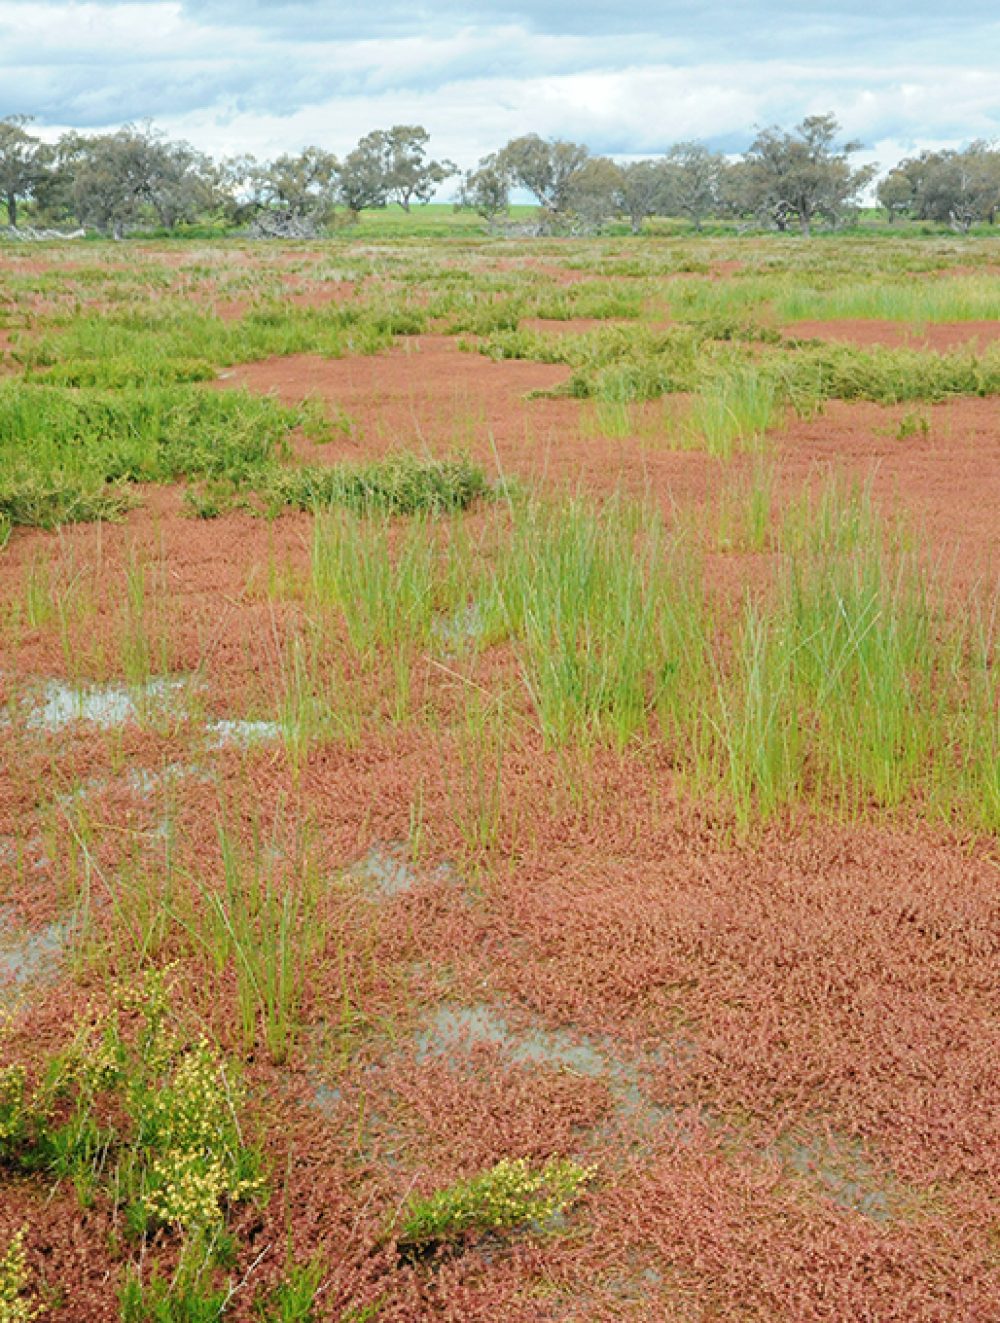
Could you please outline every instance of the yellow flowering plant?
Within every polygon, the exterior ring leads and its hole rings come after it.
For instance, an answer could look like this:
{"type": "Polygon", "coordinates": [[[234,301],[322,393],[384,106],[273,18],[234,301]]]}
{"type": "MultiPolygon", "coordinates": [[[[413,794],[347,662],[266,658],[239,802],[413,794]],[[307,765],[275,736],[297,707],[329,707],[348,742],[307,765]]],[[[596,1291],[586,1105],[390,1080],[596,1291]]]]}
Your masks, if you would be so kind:
{"type": "Polygon", "coordinates": [[[566,1159],[551,1159],[540,1167],[533,1167],[526,1158],[502,1159],[488,1171],[425,1196],[412,1197],[404,1210],[397,1242],[403,1251],[420,1251],[454,1242],[469,1233],[501,1232],[526,1225],[541,1229],[566,1210],[594,1174],[594,1170],[566,1159]]]}
{"type": "Polygon", "coordinates": [[[264,1185],[258,1153],[244,1143],[237,1115],[246,1098],[226,1061],[204,1037],[193,1043],[180,1032],[171,1008],[166,972],[154,972],[131,986],[118,988],[110,1014],[83,1018],[69,1046],[53,1057],[39,1085],[29,1090],[24,1070],[15,1064],[0,1069],[0,1156],[26,1170],[43,1170],[53,1176],[72,1180],[84,1205],[90,1204],[112,1171],[117,1197],[125,1202],[129,1226],[140,1235],[158,1226],[172,1227],[186,1234],[220,1236],[229,1205],[260,1195],[264,1185]],[[101,1123],[109,1109],[128,1120],[115,1126],[101,1123]]]}
{"type": "Polygon", "coordinates": [[[24,1244],[25,1229],[21,1228],[11,1239],[5,1252],[0,1257],[0,1323],[30,1323],[41,1314],[41,1308],[28,1288],[28,1275],[26,1255],[24,1244]]]}
{"type": "Polygon", "coordinates": [[[142,1157],[135,1181],[137,1195],[133,1218],[194,1231],[222,1221],[226,1206],[259,1194],[263,1187],[258,1157],[242,1143],[236,1112],[243,1099],[242,1089],[227,1074],[225,1063],[204,1038],[152,1075],[139,1075],[129,1083],[129,1109],[136,1123],[137,1148],[142,1157]]]}

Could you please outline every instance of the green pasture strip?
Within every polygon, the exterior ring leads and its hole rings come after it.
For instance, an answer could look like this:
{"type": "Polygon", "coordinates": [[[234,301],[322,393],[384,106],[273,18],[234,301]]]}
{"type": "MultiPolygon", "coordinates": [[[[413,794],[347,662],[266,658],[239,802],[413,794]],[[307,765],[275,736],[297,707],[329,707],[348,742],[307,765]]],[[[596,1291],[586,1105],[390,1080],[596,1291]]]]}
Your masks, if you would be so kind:
{"type": "Polygon", "coordinates": [[[833,289],[817,289],[804,285],[787,288],[771,301],[774,312],[780,321],[843,319],[872,319],[902,322],[915,325],[1000,320],[1000,281],[994,275],[951,279],[937,278],[892,282],[885,281],[840,286],[833,289]]]}
{"type": "Polygon", "coordinates": [[[216,315],[175,302],[130,309],[114,316],[83,314],[51,322],[40,335],[19,334],[10,355],[30,380],[62,386],[97,386],[114,389],[128,385],[203,380],[215,377],[218,367],[307,352],[330,357],[375,353],[388,347],[397,335],[414,334],[425,328],[425,315],[418,309],[391,306],[307,308],[276,301],[255,306],[241,319],[227,322],[216,315]]]}

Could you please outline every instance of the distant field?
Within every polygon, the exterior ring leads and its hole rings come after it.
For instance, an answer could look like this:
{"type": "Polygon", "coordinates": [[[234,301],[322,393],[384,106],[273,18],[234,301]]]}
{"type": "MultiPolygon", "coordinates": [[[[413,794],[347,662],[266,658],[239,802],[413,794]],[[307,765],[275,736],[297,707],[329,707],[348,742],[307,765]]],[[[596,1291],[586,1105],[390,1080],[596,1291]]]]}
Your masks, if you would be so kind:
{"type": "Polygon", "coordinates": [[[203,239],[2,246],[0,265],[0,1297],[55,1320],[679,1320],[989,1320],[1000,1297],[997,1001],[1000,719],[996,670],[1000,541],[1000,240],[894,233],[793,238],[675,233],[576,240],[484,239],[478,217],[438,207],[368,213],[342,237],[292,244],[203,239]]]}
{"type": "MultiPolygon", "coordinates": [[[[397,204],[364,211],[352,222],[340,211],[330,230],[332,239],[403,239],[428,240],[484,236],[488,227],[483,218],[470,210],[459,210],[449,201],[412,206],[408,214],[397,204]]],[[[818,227],[807,240],[796,232],[778,240],[814,244],[838,244],[848,240],[957,242],[967,244],[976,240],[997,238],[997,227],[984,223],[973,226],[968,235],[959,239],[946,224],[901,217],[891,224],[880,207],[861,208],[855,223],[835,231],[818,227]]],[[[607,223],[605,238],[643,241],[668,237],[698,240],[691,222],[685,218],[651,217],[644,222],[641,236],[633,236],[625,219],[607,223]]],[[[226,225],[201,223],[156,233],[156,238],[171,244],[237,236],[239,232],[226,225]]],[[[745,221],[709,218],[703,223],[704,236],[739,239],[766,237],[749,230],[745,221]]],[[[513,225],[528,223],[537,218],[538,210],[534,205],[513,204],[505,220],[513,225]]],[[[104,243],[96,234],[90,234],[86,242],[104,243]]]]}

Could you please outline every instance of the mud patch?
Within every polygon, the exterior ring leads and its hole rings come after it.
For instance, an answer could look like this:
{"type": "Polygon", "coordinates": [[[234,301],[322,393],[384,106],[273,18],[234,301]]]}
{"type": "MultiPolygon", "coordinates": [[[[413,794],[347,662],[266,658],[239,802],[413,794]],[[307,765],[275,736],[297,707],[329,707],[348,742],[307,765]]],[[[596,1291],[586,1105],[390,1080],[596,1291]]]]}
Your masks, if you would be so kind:
{"type": "Polygon", "coordinates": [[[805,1181],[814,1190],[841,1208],[884,1223],[914,1201],[889,1172],[875,1162],[872,1156],[859,1141],[828,1131],[812,1133],[797,1131],[782,1135],[764,1150],[763,1156],[776,1161],[797,1180],[805,1181]]]}
{"type": "Polygon", "coordinates": [[[138,686],[112,685],[74,686],[58,680],[47,681],[38,699],[27,699],[26,723],[29,728],[57,734],[78,722],[86,722],[108,731],[131,724],[139,724],[160,718],[176,719],[184,714],[186,697],[190,691],[190,682],[183,678],[162,677],[138,686]]]}
{"type": "Polygon", "coordinates": [[[57,920],[39,929],[22,930],[17,922],[15,912],[11,906],[0,906],[0,1007],[9,1010],[15,1007],[29,985],[41,983],[56,976],[72,931],[70,923],[64,920],[57,920]]]}
{"type": "Polygon", "coordinates": [[[443,1058],[456,1069],[479,1043],[496,1048],[511,1065],[547,1067],[599,1081],[609,1089],[617,1119],[643,1135],[676,1115],[674,1110],[655,1102],[647,1093],[649,1072],[656,1067],[657,1057],[629,1059],[621,1054],[617,1044],[609,1037],[580,1034],[564,1028],[551,1029],[538,1020],[519,1027],[496,1004],[480,1003],[468,1006],[446,1005],[434,1009],[412,1039],[417,1062],[443,1058]]]}
{"type": "Polygon", "coordinates": [[[206,727],[210,747],[215,748],[236,747],[245,749],[259,744],[274,742],[281,738],[282,731],[279,723],[267,720],[218,719],[208,723],[206,727]]]}
{"type": "Polygon", "coordinates": [[[381,899],[390,899],[410,893],[425,882],[442,883],[457,887],[463,887],[462,879],[452,865],[444,862],[426,873],[419,872],[411,862],[409,845],[403,841],[375,844],[366,855],[349,869],[348,876],[358,881],[372,894],[381,899]]]}

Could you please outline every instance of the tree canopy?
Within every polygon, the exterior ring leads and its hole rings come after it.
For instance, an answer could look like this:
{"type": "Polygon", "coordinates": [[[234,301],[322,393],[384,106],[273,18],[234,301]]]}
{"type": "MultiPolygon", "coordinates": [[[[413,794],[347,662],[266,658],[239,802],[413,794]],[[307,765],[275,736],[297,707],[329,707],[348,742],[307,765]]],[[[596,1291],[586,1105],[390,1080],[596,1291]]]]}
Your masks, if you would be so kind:
{"type": "Polygon", "coordinates": [[[840,125],[833,114],[808,116],[790,132],[776,127],[764,128],[758,132],[745,157],[744,200],[748,210],[770,218],[781,231],[792,221],[797,221],[803,233],[807,234],[819,216],[835,222],[846,206],[857,201],[874,176],[875,167],[851,168],[850,157],[862,147],[858,141],[836,146],[840,125]]]}
{"type": "MultiPolygon", "coordinates": [[[[205,219],[233,225],[253,223],[259,234],[317,234],[341,211],[349,221],[364,210],[397,204],[405,211],[428,202],[459,169],[451,161],[430,157],[428,131],[419,124],[399,124],[366,133],[342,159],[319,144],[263,161],[244,155],[216,162],[187,142],[171,140],[148,123],[93,135],[69,132],[50,144],[35,135],[26,116],[0,118],[0,201],[13,228],[25,213],[44,224],[76,222],[119,237],[132,228],[155,225],[170,229],[205,219]]],[[[833,114],[809,115],[793,128],[763,127],[741,157],[728,157],[695,140],[675,143],[657,157],[622,162],[594,153],[583,143],[529,133],[510,140],[459,177],[453,196],[457,207],[474,210],[491,224],[509,211],[512,197],[529,195],[539,207],[537,225],[556,234],[598,230],[613,218],[624,218],[636,234],[653,215],[683,219],[699,231],[709,217],[735,217],[752,224],[786,230],[795,224],[807,236],[818,222],[839,226],[856,210],[875,176],[876,166],[855,164],[858,141],[841,141],[841,127],[833,114]]],[[[993,224],[1000,209],[1000,148],[980,140],[958,150],[926,151],[897,163],[878,184],[877,197],[892,223],[904,218],[943,224],[963,233],[981,221],[993,224]]]]}

